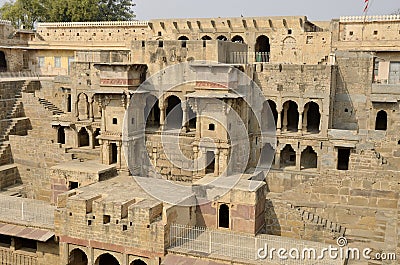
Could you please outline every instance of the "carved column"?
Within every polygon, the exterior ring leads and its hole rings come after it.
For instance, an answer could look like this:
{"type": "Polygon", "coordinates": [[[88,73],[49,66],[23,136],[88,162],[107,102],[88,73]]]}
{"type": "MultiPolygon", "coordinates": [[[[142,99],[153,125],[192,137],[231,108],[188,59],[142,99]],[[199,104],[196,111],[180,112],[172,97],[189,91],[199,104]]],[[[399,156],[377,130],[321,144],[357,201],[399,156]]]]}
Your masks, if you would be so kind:
{"type": "Polygon", "coordinates": [[[283,130],[284,132],[287,131],[288,119],[288,106],[285,105],[283,109],[284,114],[283,121],[283,130]]]}
{"type": "Polygon", "coordinates": [[[122,165],[122,160],[121,145],[122,145],[121,142],[117,142],[117,164],[119,169],[121,169],[122,165]]]}
{"type": "Polygon", "coordinates": [[[301,170],[301,150],[300,148],[296,150],[296,170],[301,170]]]}
{"type": "Polygon", "coordinates": [[[275,153],[275,168],[278,169],[280,168],[280,164],[281,150],[277,150],[275,153]]]}
{"type": "Polygon", "coordinates": [[[277,123],[277,133],[281,133],[282,125],[282,110],[278,110],[277,123]]]}
{"type": "Polygon", "coordinates": [[[183,114],[182,117],[182,130],[183,128],[184,132],[186,132],[188,128],[187,127],[187,121],[186,123],[187,117],[187,106],[185,101],[181,103],[182,113],[183,114]]]}
{"type": "Polygon", "coordinates": [[[299,116],[298,125],[297,129],[298,127],[298,134],[302,134],[303,122],[303,112],[301,111],[299,111],[299,116]]]}
{"type": "Polygon", "coordinates": [[[165,121],[165,112],[166,104],[162,103],[163,101],[163,100],[161,97],[159,101],[160,117],[160,130],[163,130],[164,129],[165,121]]]}
{"type": "Polygon", "coordinates": [[[93,104],[94,102],[93,97],[89,103],[89,119],[92,121],[94,121],[94,115],[93,104]]]}
{"type": "Polygon", "coordinates": [[[215,156],[215,162],[214,175],[217,176],[219,175],[219,165],[220,165],[219,161],[219,157],[220,153],[219,149],[216,149],[214,154],[215,156]]]}

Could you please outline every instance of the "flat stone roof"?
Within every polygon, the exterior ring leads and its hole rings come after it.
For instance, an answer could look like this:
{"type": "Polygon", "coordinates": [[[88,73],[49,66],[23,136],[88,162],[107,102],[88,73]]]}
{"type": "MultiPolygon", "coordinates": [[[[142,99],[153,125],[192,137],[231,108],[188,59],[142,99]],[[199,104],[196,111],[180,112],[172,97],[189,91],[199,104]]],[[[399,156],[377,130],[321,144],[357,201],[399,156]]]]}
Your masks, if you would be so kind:
{"type": "Polygon", "coordinates": [[[64,163],[51,167],[51,169],[59,170],[72,171],[86,173],[96,174],[100,174],[108,171],[115,168],[115,166],[111,165],[106,165],[93,161],[82,162],[76,161],[72,161],[64,163]]]}

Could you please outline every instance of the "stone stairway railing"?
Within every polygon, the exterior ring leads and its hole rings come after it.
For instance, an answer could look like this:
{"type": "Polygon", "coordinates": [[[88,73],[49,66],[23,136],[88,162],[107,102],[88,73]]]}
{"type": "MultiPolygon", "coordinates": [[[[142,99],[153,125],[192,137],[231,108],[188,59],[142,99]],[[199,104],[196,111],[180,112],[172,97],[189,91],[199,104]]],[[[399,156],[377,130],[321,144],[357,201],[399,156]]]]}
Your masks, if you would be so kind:
{"type": "Polygon", "coordinates": [[[346,229],[345,227],[339,224],[319,216],[315,214],[305,210],[300,207],[292,205],[293,204],[288,204],[292,210],[294,210],[298,212],[298,213],[301,217],[303,221],[317,225],[321,226],[323,228],[327,231],[333,233],[334,233],[339,236],[344,236],[346,229]]]}
{"type": "Polygon", "coordinates": [[[54,104],[47,100],[43,98],[38,98],[39,103],[44,106],[44,108],[52,112],[54,116],[55,115],[60,115],[65,114],[65,112],[54,105],[54,104]]]}

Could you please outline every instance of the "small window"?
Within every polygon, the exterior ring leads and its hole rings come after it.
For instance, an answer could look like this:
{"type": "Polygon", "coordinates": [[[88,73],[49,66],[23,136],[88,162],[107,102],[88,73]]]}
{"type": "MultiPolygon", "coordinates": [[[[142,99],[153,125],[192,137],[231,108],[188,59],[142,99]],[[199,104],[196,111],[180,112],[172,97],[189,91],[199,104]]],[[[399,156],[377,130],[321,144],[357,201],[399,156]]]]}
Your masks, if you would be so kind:
{"type": "Polygon", "coordinates": [[[54,57],[54,67],[57,68],[61,68],[61,57],[54,57]]]}
{"type": "Polygon", "coordinates": [[[77,33],[77,36],[80,36],[80,33],[77,33]]]}
{"type": "Polygon", "coordinates": [[[70,181],[69,184],[69,190],[76,189],[79,187],[79,183],[77,182],[70,181]]]}
{"type": "Polygon", "coordinates": [[[88,224],[87,222],[88,226],[92,225],[92,220],[88,220],[88,224]]]}
{"type": "Polygon", "coordinates": [[[132,118],[131,121],[132,125],[136,124],[135,123],[135,118],[132,118]]]}
{"type": "Polygon", "coordinates": [[[142,48],[146,47],[145,46],[145,41],[142,41],[142,48]]]}
{"type": "Polygon", "coordinates": [[[123,231],[126,231],[127,229],[127,225],[123,225],[122,228],[123,231]]]}
{"type": "Polygon", "coordinates": [[[159,41],[158,43],[158,47],[162,48],[163,47],[164,47],[163,41],[159,41]]]}
{"type": "Polygon", "coordinates": [[[209,128],[207,128],[211,131],[214,131],[215,129],[215,124],[209,124],[209,128]]]}
{"type": "Polygon", "coordinates": [[[353,30],[352,32],[351,30],[349,33],[350,36],[353,36],[354,34],[353,30]]]}
{"type": "Polygon", "coordinates": [[[206,40],[203,40],[203,47],[204,49],[207,45],[207,44],[206,40]]]}
{"type": "Polygon", "coordinates": [[[348,170],[349,168],[350,152],[350,148],[339,148],[338,151],[338,160],[337,169],[340,170],[348,170]]]}
{"type": "Polygon", "coordinates": [[[400,139],[398,142],[398,145],[400,145],[400,139]]]}
{"type": "Polygon", "coordinates": [[[378,31],[376,29],[373,34],[376,35],[378,35],[378,31]]]}
{"type": "Polygon", "coordinates": [[[116,124],[117,126],[118,122],[117,118],[113,118],[112,122],[115,126],[116,124]]]}
{"type": "Polygon", "coordinates": [[[162,36],[162,32],[160,30],[158,33],[158,36],[162,36]]]}
{"type": "Polygon", "coordinates": [[[344,111],[346,113],[348,113],[349,111],[346,107],[344,111]]]}
{"type": "Polygon", "coordinates": [[[288,35],[291,35],[292,33],[292,29],[288,29],[288,35]]]}
{"type": "Polygon", "coordinates": [[[45,65],[45,58],[43,57],[38,57],[38,66],[40,67],[44,67],[45,65]]]}
{"type": "Polygon", "coordinates": [[[109,33],[109,36],[112,36],[112,33],[109,33]]]}
{"type": "Polygon", "coordinates": [[[111,220],[111,219],[110,215],[103,215],[103,224],[109,224],[111,220]]]}
{"type": "Polygon", "coordinates": [[[94,31],[93,36],[96,36],[96,33],[94,31]]]}

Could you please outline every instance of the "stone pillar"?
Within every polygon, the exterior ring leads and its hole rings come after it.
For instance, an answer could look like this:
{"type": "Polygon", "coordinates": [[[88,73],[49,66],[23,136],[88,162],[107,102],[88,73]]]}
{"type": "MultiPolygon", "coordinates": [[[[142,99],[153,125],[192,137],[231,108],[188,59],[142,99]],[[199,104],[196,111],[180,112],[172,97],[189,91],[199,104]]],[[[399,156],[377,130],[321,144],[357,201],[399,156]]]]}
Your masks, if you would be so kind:
{"type": "Polygon", "coordinates": [[[288,107],[286,106],[284,106],[283,110],[284,114],[283,123],[283,128],[282,128],[285,133],[287,131],[288,119],[288,107]]]}
{"type": "Polygon", "coordinates": [[[302,135],[300,134],[302,134],[303,122],[303,113],[302,111],[300,112],[299,110],[299,114],[298,127],[298,134],[302,135]]]}
{"type": "Polygon", "coordinates": [[[299,148],[296,152],[296,170],[301,170],[301,151],[299,148]]]}
{"type": "Polygon", "coordinates": [[[89,145],[90,149],[94,149],[94,132],[93,134],[92,130],[87,129],[87,131],[89,135],[89,145]]]}
{"type": "Polygon", "coordinates": [[[88,247],[87,250],[88,254],[87,259],[88,257],[88,265],[94,265],[95,262],[94,257],[94,251],[92,247],[88,247]]]}
{"type": "Polygon", "coordinates": [[[317,169],[319,172],[321,165],[321,163],[319,154],[317,154],[317,169]]]}
{"type": "Polygon", "coordinates": [[[89,104],[89,119],[92,121],[94,121],[94,117],[93,102],[94,104],[93,98],[89,104]]]}
{"type": "Polygon", "coordinates": [[[277,123],[277,133],[281,133],[282,125],[282,118],[281,120],[282,114],[282,110],[278,110],[277,123]]]}
{"type": "Polygon", "coordinates": [[[307,120],[308,107],[304,110],[303,115],[303,127],[302,127],[304,132],[307,132],[307,122],[308,118],[307,120]]]}
{"type": "Polygon", "coordinates": [[[275,153],[275,169],[279,169],[280,168],[280,164],[281,150],[277,150],[275,153]]]}
{"type": "Polygon", "coordinates": [[[103,145],[103,140],[100,139],[99,141],[100,147],[100,159],[101,163],[105,164],[104,163],[104,152],[103,154],[104,150],[103,145]]]}
{"type": "Polygon", "coordinates": [[[122,145],[121,142],[117,142],[117,166],[120,170],[122,166],[122,160],[121,145],[122,145]]]}
{"type": "Polygon", "coordinates": [[[164,129],[165,121],[165,114],[166,116],[165,112],[166,104],[161,103],[162,101],[161,97],[159,101],[160,117],[160,130],[163,130],[164,129]]]}
{"type": "Polygon", "coordinates": [[[197,115],[196,122],[196,138],[201,138],[201,124],[200,115],[197,115]]]}
{"type": "Polygon", "coordinates": [[[85,117],[88,119],[89,119],[89,115],[90,105],[88,100],[87,98],[85,103],[86,103],[85,113],[85,117]]]}
{"type": "Polygon", "coordinates": [[[219,175],[219,156],[220,152],[219,149],[216,149],[214,153],[215,163],[214,175],[217,176],[219,175]]]}
{"type": "MultiPolygon", "coordinates": [[[[69,247],[68,243],[61,243],[60,241],[60,251],[61,257],[60,255],[61,263],[61,264],[66,265],[70,264],[69,263],[69,247]]],[[[11,248],[11,251],[13,251],[15,250],[12,243],[11,248]],[[12,249],[14,248],[14,250],[12,249]]],[[[12,241],[13,243],[14,238],[13,237],[12,241]]]]}
{"type": "Polygon", "coordinates": [[[122,264],[120,265],[129,265],[129,259],[128,254],[124,254],[123,252],[122,257],[122,264]]]}
{"type": "Polygon", "coordinates": [[[77,121],[80,121],[79,114],[79,97],[75,103],[75,115],[77,119],[77,121]]]}
{"type": "Polygon", "coordinates": [[[103,106],[101,106],[101,131],[103,134],[106,130],[106,122],[105,107],[103,106]]]}
{"type": "Polygon", "coordinates": [[[182,128],[184,132],[187,132],[187,116],[188,116],[187,113],[187,106],[185,101],[181,103],[182,113],[183,114],[182,117],[182,128]]]}

